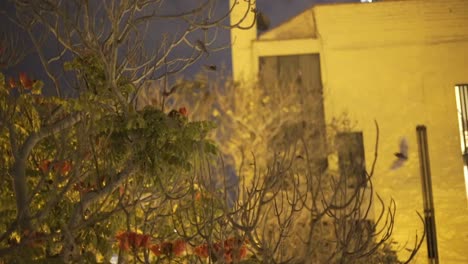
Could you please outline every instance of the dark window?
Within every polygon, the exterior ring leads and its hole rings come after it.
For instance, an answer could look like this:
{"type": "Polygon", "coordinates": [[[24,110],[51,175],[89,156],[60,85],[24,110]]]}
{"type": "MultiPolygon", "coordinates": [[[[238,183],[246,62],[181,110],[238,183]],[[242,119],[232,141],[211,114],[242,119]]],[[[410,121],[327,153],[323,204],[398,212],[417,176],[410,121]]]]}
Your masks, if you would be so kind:
{"type": "Polygon", "coordinates": [[[338,154],[340,174],[345,180],[347,186],[351,188],[362,187],[366,187],[366,182],[365,159],[363,141],[363,136],[362,132],[349,132],[345,133],[338,133],[336,136],[336,142],[338,154]]]}

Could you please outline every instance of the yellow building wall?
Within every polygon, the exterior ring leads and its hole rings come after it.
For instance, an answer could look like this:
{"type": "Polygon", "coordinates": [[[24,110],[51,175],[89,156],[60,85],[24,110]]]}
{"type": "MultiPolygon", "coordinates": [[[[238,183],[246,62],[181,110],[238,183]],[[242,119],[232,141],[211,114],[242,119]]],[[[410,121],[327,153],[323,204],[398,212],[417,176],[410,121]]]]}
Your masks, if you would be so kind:
{"type": "Polygon", "coordinates": [[[245,1],[229,0],[230,8],[231,6],[230,22],[233,27],[230,32],[231,44],[231,51],[233,71],[233,78],[237,81],[248,81],[255,80],[257,75],[256,74],[258,67],[258,59],[254,58],[253,47],[253,42],[257,36],[256,26],[253,23],[255,19],[255,13],[252,11],[256,6],[254,1],[245,1]]]}
{"type": "MultiPolygon", "coordinates": [[[[269,56],[320,53],[324,94],[325,116],[327,123],[344,112],[356,123],[354,130],[364,132],[365,147],[368,167],[374,154],[375,135],[374,119],[378,121],[380,129],[377,165],[373,180],[376,190],[387,203],[393,198],[398,206],[393,238],[403,246],[412,247],[417,233],[420,238],[423,226],[415,212],[423,213],[422,190],[416,139],[416,125],[427,125],[440,263],[468,263],[468,208],[460,146],[454,88],[455,83],[468,83],[468,0],[408,0],[403,1],[388,1],[366,4],[361,3],[317,6],[313,9],[316,40],[300,33],[296,39],[280,40],[274,37],[280,33],[274,29],[256,41],[256,30],[232,31],[234,80],[243,79],[241,72],[247,72],[251,78],[258,75],[258,56],[269,56]],[[406,137],[409,142],[409,161],[403,168],[391,172],[389,168],[394,159],[393,153],[397,151],[400,137],[406,137]]],[[[424,243],[414,263],[427,263],[427,251],[424,243]]],[[[308,18],[296,18],[290,20],[285,28],[295,27],[293,21],[301,21],[308,18]]],[[[410,254],[403,248],[400,252],[402,258],[410,254]]],[[[231,20],[240,14],[233,13],[231,20]]]]}
{"type": "MultiPolygon", "coordinates": [[[[374,154],[375,132],[374,119],[378,121],[380,132],[377,167],[374,176],[375,189],[387,203],[392,197],[397,203],[397,214],[393,238],[401,243],[409,242],[407,247],[412,247],[417,229],[420,236],[423,227],[416,214],[416,210],[423,214],[422,193],[416,135],[416,126],[422,124],[427,126],[440,263],[468,263],[468,209],[460,145],[454,87],[458,83],[468,83],[468,1],[433,1],[418,1],[386,2],[362,5],[319,6],[314,9],[320,38],[324,85],[325,114],[327,122],[346,111],[351,120],[357,120],[355,130],[363,131],[368,167],[374,154]],[[388,170],[394,159],[393,153],[397,151],[399,139],[404,136],[409,140],[409,160],[405,167],[395,171],[388,170]]],[[[422,246],[415,263],[427,263],[426,245],[422,246]]],[[[410,254],[402,249],[400,256],[410,254]]]]}
{"type": "Polygon", "coordinates": [[[314,18],[313,9],[308,9],[300,14],[292,18],[270,31],[268,31],[259,36],[259,40],[280,40],[297,39],[312,38],[316,38],[316,28],[314,18]]]}

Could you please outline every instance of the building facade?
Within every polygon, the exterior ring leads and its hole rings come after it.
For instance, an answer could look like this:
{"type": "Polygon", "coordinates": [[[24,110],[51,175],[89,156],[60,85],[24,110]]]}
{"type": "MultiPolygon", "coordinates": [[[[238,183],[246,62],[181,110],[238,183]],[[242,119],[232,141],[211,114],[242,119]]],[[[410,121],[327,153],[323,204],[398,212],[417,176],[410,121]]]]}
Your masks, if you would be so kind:
{"type": "MultiPolygon", "coordinates": [[[[248,30],[232,29],[232,51],[233,77],[237,80],[254,80],[264,73],[260,69],[275,67],[272,74],[279,77],[283,71],[306,76],[322,89],[321,94],[324,124],[329,124],[344,113],[352,121],[351,129],[361,135],[368,170],[375,152],[375,140],[377,135],[374,120],[379,124],[378,158],[373,179],[375,191],[387,202],[394,198],[397,208],[393,238],[402,245],[414,243],[416,230],[420,236],[424,227],[416,213],[424,214],[423,195],[416,128],[419,124],[427,127],[427,138],[430,163],[439,263],[468,263],[467,247],[468,243],[468,176],[462,153],[465,131],[466,118],[463,114],[467,96],[460,91],[468,82],[468,0],[407,0],[403,1],[382,1],[374,3],[361,3],[326,5],[319,5],[307,10],[279,26],[258,36],[255,27],[248,30]],[[390,170],[402,138],[408,141],[408,160],[401,168],[390,170]]],[[[428,256],[427,246],[423,245],[416,258],[416,263],[427,263],[428,256]]],[[[243,12],[241,6],[230,15],[236,20],[236,16],[243,12]]],[[[406,250],[401,250],[399,254],[404,258],[406,250]]]]}

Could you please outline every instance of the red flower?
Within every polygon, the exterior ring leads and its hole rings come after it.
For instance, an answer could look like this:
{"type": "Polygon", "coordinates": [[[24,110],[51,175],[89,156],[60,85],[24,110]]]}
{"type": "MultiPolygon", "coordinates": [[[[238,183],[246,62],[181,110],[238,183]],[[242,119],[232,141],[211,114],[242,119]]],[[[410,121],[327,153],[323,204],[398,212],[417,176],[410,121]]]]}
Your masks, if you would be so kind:
{"type": "Polygon", "coordinates": [[[150,238],[150,236],[129,231],[130,232],[123,232],[119,233],[116,237],[119,242],[119,247],[120,249],[125,251],[129,250],[130,247],[137,249],[144,248],[149,248],[151,243],[150,238]]]}
{"type": "Polygon", "coordinates": [[[25,72],[21,72],[19,75],[20,82],[24,88],[29,89],[31,89],[33,84],[33,81],[29,78],[25,72]]]}
{"type": "Polygon", "coordinates": [[[183,254],[186,250],[186,245],[185,241],[181,240],[176,240],[172,245],[172,250],[175,256],[179,256],[183,254]]]}
{"type": "Polygon", "coordinates": [[[202,197],[201,192],[200,193],[199,191],[195,193],[195,198],[194,196],[195,201],[197,201],[201,200],[202,197]]]}
{"type": "Polygon", "coordinates": [[[11,89],[13,89],[17,86],[16,83],[16,82],[13,77],[10,77],[9,80],[9,84],[11,89]]]}
{"type": "Polygon", "coordinates": [[[56,173],[60,173],[61,175],[65,175],[69,173],[71,170],[72,166],[70,161],[64,160],[66,161],[57,161],[53,162],[53,163],[49,161],[49,169],[53,169],[56,173]]]}
{"type": "Polygon", "coordinates": [[[237,262],[243,259],[247,256],[247,249],[245,245],[246,241],[238,238],[232,237],[220,242],[214,243],[211,248],[205,243],[194,248],[193,253],[201,258],[207,258],[211,256],[215,256],[219,258],[223,258],[225,263],[237,262]]]}
{"type": "Polygon", "coordinates": [[[119,249],[124,251],[128,251],[130,247],[129,242],[127,238],[127,233],[125,232],[121,232],[123,233],[119,233],[116,237],[119,243],[119,249]]]}
{"type": "Polygon", "coordinates": [[[140,247],[145,248],[149,248],[151,244],[151,237],[148,235],[140,235],[141,239],[139,245],[140,247]]]}
{"type": "Polygon", "coordinates": [[[206,243],[196,247],[195,246],[194,253],[201,258],[208,258],[209,254],[208,246],[206,243]]]}
{"type": "Polygon", "coordinates": [[[150,248],[149,248],[153,253],[156,256],[161,256],[163,254],[161,248],[159,244],[154,245],[150,246],[150,248]]]}
{"type": "Polygon", "coordinates": [[[125,187],[122,185],[120,185],[119,188],[119,192],[120,196],[123,196],[125,193],[125,187]]]}
{"type": "Polygon", "coordinates": [[[233,261],[237,262],[246,257],[247,253],[247,249],[244,244],[245,242],[238,238],[232,237],[227,239],[223,242],[224,248],[219,250],[215,248],[217,254],[219,255],[219,254],[223,253],[224,261],[227,263],[232,263],[233,261]]]}
{"type": "Polygon", "coordinates": [[[186,108],[187,107],[181,107],[181,109],[180,107],[178,111],[182,116],[186,117],[188,116],[188,112],[186,108]]]}
{"type": "Polygon", "coordinates": [[[239,251],[239,255],[240,259],[242,259],[246,257],[247,253],[247,248],[244,246],[242,246],[239,251]]]}
{"type": "Polygon", "coordinates": [[[232,256],[231,256],[233,260],[237,262],[245,258],[247,254],[247,248],[244,246],[239,247],[241,248],[236,248],[234,249],[230,252],[232,256]]]}
{"type": "Polygon", "coordinates": [[[139,246],[139,240],[137,243],[137,234],[134,232],[127,232],[127,239],[129,243],[132,247],[137,247],[138,244],[139,246]]]}
{"type": "Polygon", "coordinates": [[[71,168],[71,162],[69,161],[63,161],[61,162],[60,163],[60,172],[63,176],[64,175],[68,174],[71,170],[72,166],[71,168]]]}
{"type": "Polygon", "coordinates": [[[51,162],[50,160],[42,160],[39,165],[39,168],[44,174],[49,172],[50,168],[51,162]]]}
{"type": "Polygon", "coordinates": [[[149,248],[153,253],[155,256],[159,256],[164,255],[169,256],[173,251],[173,244],[170,242],[164,242],[162,243],[150,246],[150,248],[149,248]]]}
{"type": "Polygon", "coordinates": [[[242,243],[243,242],[239,239],[233,237],[226,239],[224,242],[224,247],[229,249],[238,248],[242,243]]]}

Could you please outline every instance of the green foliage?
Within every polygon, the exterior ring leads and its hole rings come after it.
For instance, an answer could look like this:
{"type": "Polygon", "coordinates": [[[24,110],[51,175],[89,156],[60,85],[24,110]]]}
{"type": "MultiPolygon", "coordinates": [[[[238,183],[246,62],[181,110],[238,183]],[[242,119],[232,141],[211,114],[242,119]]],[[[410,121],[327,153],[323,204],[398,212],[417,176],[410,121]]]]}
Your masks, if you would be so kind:
{"type": "MultiPolygon", "coordinates": [[[[59,261],[59,256],[68,244],[66,237],[70,236],[82,259],[87,262],[108,260],[115,251],[115,236],[119,230],[126,230],[129,226],[150,232],[153,236],[162,238],[174,235],[170,213],[182,209],[165,197],[191,192],[194,188],[192,175],[195,159],[205,155],[214,155],[217,151],[214,143],[205,137],[214,127],[213,123],[204,121],[190,122],[188,118],[179,113],[171,115],[154,108],[149,107],[140,112],[130,111],[126,113],[116,107],[115,99],[107,97],[107,92],[95,93],[91,90],[84,91],[76,98],[43,97],[40,93],[43,83],[37,81],[30,92],[19,87],[17,96],[5,83],[5,77],[0,73],[0,123],[1,178],[4,183],[1,187],[0,228],[0,248],[12,247],[12,254],[7,254],[5,258],[9,263],[35,263],[59,261]],[[27,155],[23,165],[26,173],[27,185],[31,201],[28,205],[34,230],[25,230],[15,225],[17,211],[13,183],[16,176],[12,170],[15,163],[21,162],[12,154],[21,150],[28,141],[40,134],[44,134],[27,155]],[[161,221],[157,230],[147,227],[148,217],[156,217],[150,221],[161,221]],[[32,245],[28,239],[32,236],[42,237],[32,245]],[[51,130],[59,124],[68,122],[72,125],[58,126],[58,130],[51,130]],[[164,220],[158,219],[162,214],[167,216],[164,220]],[[91,203],[82,204],[91,198],[91,203]]],[[[102,66],[93,58],[72,60],[66,67],[79,71],[92,87],[105,86],[105,77],[102,66]]],[[[122,80],[120,85],[125,93],[132,92],[132,86],[122,80]]]]}
{"type": "Polygon", "coordinates": [[[83,57],[77,57],[70,61],[64,63],[64,69],[68,71],[74,70],[78,72],[78,77],[85,78],[87,83],[93,88],[104,87],[106,83],[105,69],[103,63],[99,60],[97,56],[90,55],[83,57]]]}
{"type": "MultiPolygon", "coordinates": [[[[94,96],[100,96],[102,101],[104,99],[107,104],[111,105],[115,105],[115,94],[110,87],[112,85],[109,80],[109,78],[106,74],[104,62],[97,55],[87,55],[85,56],[77,57],[70,61],[64,63],[64,69],[67,71],[72,71],[76,72],[78,79],[83,80],[84,84],[78,88],[82,91],[92,93],[87,95],[92,102],[94,96]]],[[[116,82],[119,91],[126,99],[135,89],[133,85],[126,77],[120,77],[116,82]]]]}

